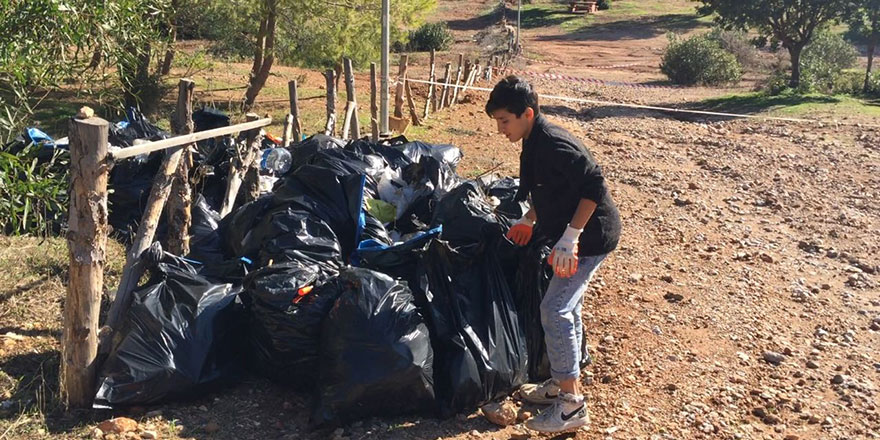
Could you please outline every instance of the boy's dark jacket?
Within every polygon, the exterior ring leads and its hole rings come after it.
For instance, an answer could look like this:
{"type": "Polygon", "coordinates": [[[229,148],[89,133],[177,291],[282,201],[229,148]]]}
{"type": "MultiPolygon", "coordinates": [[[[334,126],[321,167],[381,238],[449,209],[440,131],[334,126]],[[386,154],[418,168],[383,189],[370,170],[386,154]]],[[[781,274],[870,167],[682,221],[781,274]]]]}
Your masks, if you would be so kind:
{"type": "Polygon", "coordinates": [[[528,138],[524,141],[520,161],[520,187],[516,197],[519,201],[526,200],[529,194],[537,216],[536,232],[554,241],[560,238],[582,198],[596,201],[597,207],[580,236],[578,257],[605,254],[615,249],[619,240],[621,229],[619,212],[607,189],[601,168],[583,144],[566,130],[548,122],[540,113],[536,118],[528,138]]]}

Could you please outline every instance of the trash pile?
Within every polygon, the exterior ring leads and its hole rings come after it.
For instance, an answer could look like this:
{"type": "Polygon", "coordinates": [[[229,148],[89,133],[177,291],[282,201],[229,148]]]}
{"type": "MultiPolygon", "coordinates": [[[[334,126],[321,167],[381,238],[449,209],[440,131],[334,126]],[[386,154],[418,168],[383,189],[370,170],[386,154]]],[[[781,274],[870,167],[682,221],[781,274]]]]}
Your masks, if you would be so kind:
{"type": "MultiPolygon", "coordinates": [[[[236,140],[225,138],[199,142],[192,169],[195,189],[190,255],[172,256],[156,244],[142,256],[150,278],[134,291],[132,307],[99,374],[95,407],[138,406],[194,397],[237,381],[247,370],[313,396],[312,426],[337,425],[365,417],[419,414],[447,417],[505,397],[524,383],[550,377],[538,307],[552,273],[542,257],[549,253],[549,243],[538,241],[520,249],[503,237],[510,226],[526,212],[528,205],[514,200],[519,180],[487,176],[467,181],[455,173],[462,155],[458,147],[411,142],[401,136],[378,144],[365,139],[346,141],[318,134],[283,149],[266,136],[261,170],[264,195],[221,218],[218,213],[236,140]]],[[[134,231],[163,152],[124,160],[111,173],[110,221],[115,231],[134,231]]],[[[132,115],[124,127],[115,126],[110,141],[121,148],[168,135],[137,115],[132,115]]],[[[227,116],[203,109],[194,115],[197,131],[229,124],[227,116]]]]}

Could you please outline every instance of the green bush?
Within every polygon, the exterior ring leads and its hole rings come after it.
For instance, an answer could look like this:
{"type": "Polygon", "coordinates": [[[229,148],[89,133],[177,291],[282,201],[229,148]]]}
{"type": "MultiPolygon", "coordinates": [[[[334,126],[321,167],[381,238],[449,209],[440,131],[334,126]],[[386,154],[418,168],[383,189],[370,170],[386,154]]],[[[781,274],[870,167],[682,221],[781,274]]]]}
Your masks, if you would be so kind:
{"type": "Polygon", "coordinates": [[[835,92],[834,88],[836,79],[841,75],[842,71],[856,65],[858,54],[857,50],[840,35],[827,32],[820,32],[814,38],[810,44],[805,47],[801,55],[801,67],[802,75],[801,80],[802,88],[807,91],[818,91],[826,93],[835,92]]]}
{"type": "Polygon", "coordinates": [[[611,0],[598,0],[597,2],[597,6],[599,10],[605,10],[610,9],[611,5],[611,0]]]}
{"type": "Polygon", "coordinates": [[[673,34],[669,36],[670,42],[662,58],[660,69],[673,83],[688,85],[696,84],[713,85],[736,82],[742,77],[742,68],[734,55],[722,49],[719,43],[707,34],[696,36],[683,40],[673,34]]]}
{"type": "Polygon", "coordinates": [[[445,22],[438,22],[436,23],[428,23],[424,24],[415,30],[409,33],[408,51],[429,51],[433,49],[439,51],[448,49],[454,40],[454,39],[445,22]]]}
{"type": "Polygon", "coordinates": [[[760,59],[758,51],[754,43],[744,31],[731,31],[714,28],[707,36],[714,40],[719,44],[721,48],[734,55],[741,66],[754,68],[759,67],[760,59]]]}
{"type": "Polygon", "coordinates": [[[30,146],[17,154],[11,154],[5,151],[0,151],[0,232],[12,235],[20,235],[29,234],[43,236],[58,234],[66,213],[68,201],[69,160],[67,154],[56,149],[49,161],[39,164],[36,154],[41,147],[37,146],[30,146]]]}

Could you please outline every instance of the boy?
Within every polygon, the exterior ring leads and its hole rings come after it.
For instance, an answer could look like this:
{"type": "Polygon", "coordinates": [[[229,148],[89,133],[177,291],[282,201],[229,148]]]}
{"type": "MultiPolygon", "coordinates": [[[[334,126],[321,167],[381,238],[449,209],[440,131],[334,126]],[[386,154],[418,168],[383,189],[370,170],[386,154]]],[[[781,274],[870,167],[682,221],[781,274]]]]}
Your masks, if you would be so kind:
{"type": "Polygon", "coordinates": [[[582,299],[590,280],[602,261],[618,244],[621,225],[618,211],[606,187],[601,169],[585,146],[566,130],[550,123],[540,113],[537,94],[528,82],[516,76],[508,76],[495,85],[484,111],[497,122],[498,131],[512,142],[523,141],[520,159],[520,186],[516,200],[524,200],[531,195],[532,208],[508,232],[507,237],[519,246],[524,246],[531,240],[533,228],[537,228],[539,234],[556,241],[548,260],[555,272],[540,306],[552,378],[541,384],[527,384],[522,387],[521,396],[532,403],[551,405],[526,423],[527,428],[548,433],[571,431],[589,424],[589,414],[579,385],[582,332],[582,299]]]}

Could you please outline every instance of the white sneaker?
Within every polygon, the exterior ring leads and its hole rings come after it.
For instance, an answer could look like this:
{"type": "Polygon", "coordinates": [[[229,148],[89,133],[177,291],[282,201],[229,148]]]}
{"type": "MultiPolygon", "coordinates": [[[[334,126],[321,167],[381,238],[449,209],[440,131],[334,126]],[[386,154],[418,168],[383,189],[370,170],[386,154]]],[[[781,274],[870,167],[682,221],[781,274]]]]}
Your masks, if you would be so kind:
{"type": "Polygon", "coordinates": [[[532,430],[547,433],[557,433],[574,431],[590,423],[589,413],[586,407],[586,400],[581,396],[576,396],[561,392],[559,398],[549,407],[544,410],[536,416],[526,421],[526,427],[532,430]]]}
{"type": "Polygon", "coordinates": [[[551,404],[555,402],[561,390],[557,381],[551,378],[540,384],[525,384],[520,387],[520,396],[526,401],[535,404],[545,405],[546,404],[551,404]]]}

